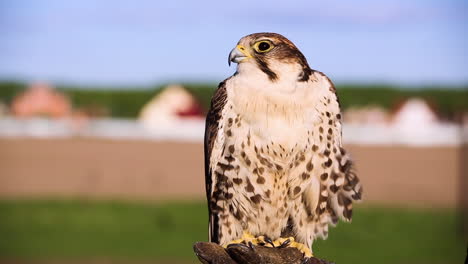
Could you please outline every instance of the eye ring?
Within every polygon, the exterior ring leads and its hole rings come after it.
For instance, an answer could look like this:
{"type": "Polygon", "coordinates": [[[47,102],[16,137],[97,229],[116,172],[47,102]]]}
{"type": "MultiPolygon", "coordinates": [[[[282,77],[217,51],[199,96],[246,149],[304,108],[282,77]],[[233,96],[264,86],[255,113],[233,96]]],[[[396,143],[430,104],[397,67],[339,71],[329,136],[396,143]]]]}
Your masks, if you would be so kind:
{"type": "Polygon", "coordinates": [[[274,47],[272,43],[270,41],[262,40],[264,41],[259,41],[254,44],[254,50],[259,53],[265,53],[269,51],[274,47]]]}

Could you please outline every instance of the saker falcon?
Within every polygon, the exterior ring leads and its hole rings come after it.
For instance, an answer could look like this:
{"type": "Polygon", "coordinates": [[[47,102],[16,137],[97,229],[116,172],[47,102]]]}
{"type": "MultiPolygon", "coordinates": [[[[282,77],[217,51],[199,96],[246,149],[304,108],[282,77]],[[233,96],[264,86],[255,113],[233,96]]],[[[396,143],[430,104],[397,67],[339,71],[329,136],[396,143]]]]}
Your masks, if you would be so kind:
{"type": "Polygon", "coordinates": [[[251,241],[258,242],[261,238],[273,245],[292,243],[310,257],[313,240],[318,237],[327,238],[329,224],[335,225],[339,218],[348,221],[352,218],[352,202],[361,199],[362,188],[351,161],[341,142],[341,117],[339,104],[334,85],[326,75],[310,68],[305,57],[291,41],[277,33],[257,33],[243,37],[229,55],[229,62],[238,63],[235,74],[219,84],[211,102],[211,108],[206,119],[205,142],[205,163],[206,187],[209,211],[209,240],[224,246],[231,243],[251,241]]]}

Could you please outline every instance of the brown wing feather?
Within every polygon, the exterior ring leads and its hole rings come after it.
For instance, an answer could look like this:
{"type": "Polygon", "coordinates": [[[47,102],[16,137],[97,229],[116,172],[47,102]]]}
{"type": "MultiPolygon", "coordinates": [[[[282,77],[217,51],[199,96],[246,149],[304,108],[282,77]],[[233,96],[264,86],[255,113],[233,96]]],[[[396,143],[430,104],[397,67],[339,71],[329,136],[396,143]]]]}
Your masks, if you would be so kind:
{"type": "MultiPolygon", "coordinates": [[[[341,140],[341,128],[333,134],[335,137],[334,144],[337,150],[330,153],[330,157],[334,160],[338,162],[338,164],[332,172],[330,176],[332,181],[329,186],[323,186],[332,191],[337,190],[336,194],[330,194],[327,203],[327,210],[330,214],[332,223],[336,224],[339,216],[348,221],[352,220],[352,203],[355,201],[360,201],[362,197],[362,192],[363,190],[359,179],[356,174],[354,164],[346,150],[342,147],[341,140]],[[339,178],[344,178],[343,183],[338,189],[337,184],[339,178]]],[[[323,73],[319,72],[319,73],[326,78],[330,86],[329,90],[334,96],[339,107],[340,105],[339,98],[335,87],[332,81],[323,73]]],[[[334,115],[334,123],[341,125],[341,113],[339,112],[334,115]]],[[[332,128],[336,130],[336,127],[332,128]]]]}
{"type": "Polygon", "coordinates": [[[218,88],[215,92],[212,98],[211,102],[211,106],[206,119],[205,133],[204,144],[205,166],[205,174],[206,192],[208,204],[209,214],[209,223],[210,229],[209,238],[211,242],[219,243],[218,224],[218,216],[212,212],[210,202],[211,201],[212,189],[211,191],[212,184],[215,179],[211,170],[210,165],[210,161],[213,147],[217,137],[219,121],[220,121],[221,117],[222,110],[226,102],[226,97],[227,97],[225,84],[227,79],[219,84],[218,88]]]}
{"type": "Polygon", "coordinates": [[[342,146],[341,137],[341,116],[338,97],[335,87],[330,79],[324,74],[318,71],[313,72],[321,76],[323,83],[322,88],[324,92],[319,106],[318,113],[322,116],[321,121],[315,129],[315,135],[319,135],[319,139],[317,145],[313,151],[317,153],[316,158],[318,171],[317,171],[320,182],[320,186],[318,196],[318,201],[314,208],[310,202],[314,200],[312,197],[318,195],[313,192],[304,192],[304,203],[309,211],[308,215],[313,213],[316,217],[316,225],[314,238],[319,237],[326,238],[328,234],[328,224],[336,224],[340,218],[349,222],[352,217],[352,205],[354,201],[360,201],[362,194],[362,187],[357,176],[351,159],[348,154],[342,146]]]}
{"type": "MultiPolygon", "coordinates": [[[[351,221],[353,211],[352,202],[355,201],[360,201],[362,197],[362,187],[359,178],[357,177],[355,168],[353,162],[346,151],[341,144],[341,128],[339,132],[334,135],[340,138],[339,143],[336,147],[338,148],[337,153],[333,152],[332,154],[338,162],[338,169],[331,178],[336,182],[337,178],[333,179],[334,177],[344,177],[344,182],[342,186],[339,190],[336,197],[337,201],[337,204],[333,205],[333,201],[328,200],[328,207],[332,218],[332,222],[336,223],[337,219],[336,218],[337,214],[342,216],[346,221],[351,221]]],[[[330,84],[330,91],[335,95],[338,106],[341,104],[334,84],[326,75],[320,72],[330,84]]],[[[335,122],[341,124],[341,113],[337,113],[335,122]]]]}

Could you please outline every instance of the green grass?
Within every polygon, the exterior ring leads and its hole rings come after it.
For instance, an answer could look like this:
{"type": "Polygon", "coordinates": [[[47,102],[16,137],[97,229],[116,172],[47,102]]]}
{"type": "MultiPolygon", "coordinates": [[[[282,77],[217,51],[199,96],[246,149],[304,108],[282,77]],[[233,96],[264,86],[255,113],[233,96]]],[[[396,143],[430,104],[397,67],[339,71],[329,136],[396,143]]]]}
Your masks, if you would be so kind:
{"type": "MultiPolygon", "coordinates": [[[[159,204],[130,202],[69,200],[58,201],[10,200],[0,200],[0,259],[35,260],[49,260],[110,259],[128,261],[169,260],[196,261],[191,250],[193,242],[207,240],[207,220],[205,202],[168,202],[159,204]]],[[[314,245],[315,252],[318,256],[335,261],[339,264],[370,263],[462,263],[465,257],[466,245],[462,238],[457,236],[457,214],[452,210],[395,209],[370,207],[359,207],[355,212],[353,224],[341,223],[331,230],[329,239],[325,241],[317,241],[314,245]]]]}

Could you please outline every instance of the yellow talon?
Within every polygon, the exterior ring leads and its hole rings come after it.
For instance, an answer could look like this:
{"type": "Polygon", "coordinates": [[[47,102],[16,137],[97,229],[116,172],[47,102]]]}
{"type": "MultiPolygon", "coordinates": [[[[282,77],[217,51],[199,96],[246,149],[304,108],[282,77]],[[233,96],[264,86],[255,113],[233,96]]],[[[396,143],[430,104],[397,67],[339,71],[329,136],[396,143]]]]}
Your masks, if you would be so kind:
{"type": "Polygon", "coordinates": [[[287,240],[291,241],[290,242],[288,246],[289,247],[297,248],[300,251],[307,257],[314,257],[310,248],[304,244],[298,242],[297,243],[293,237],[289,237],[287,238],[280,238],[276,240],[273,242],[275,246],[276,247],[280,246],[287,240]]]}
{"type": "Polygon", "coordinates": [[[313,257],[313,255],[311,249],[305,245],[301,243],[296,242],[292,242],[294,243],[291,243],[290,247],[294,247],[298,249],[299,251],[303,252],[306,257],[313,257]]]}
{"type": "Polygon", "coordinates": [[[259,238],[255,238],[253,235],[246,231],[244,231],[242,237],[239,239],[238,239],[231,241],[224,245],[223,246],[225,249],[228,245],[233,244],[241,244],[239,243],[248,244],[249,241],[250,242],[255,245],[259,244],[259,238]]]}
{"type": "Polygon", "coordinates": [[[296,240],[292,237],[284,238],[280,238],[274,241],[273,240],[273,245],[265,241],[265,237],[263,236],[256,237],[246,231],[244,231],[242,237],[239,239],[234,240],[222,246],[225,248],[230,244],[248,244],[249,242],[253,244],[254,245],[261,245],[267,247],[277,247],[282,246],[284,242],[288,240],[290,241],[287,247],[291,247],[296,248],[301,252],[307,257],[314,257],[310,248],[304,244],[294,241],[296,240]]]}
{"type": "Polygon", "coordinates": [[[290,242],[290,243],[295,242],[295,239],[293,237],[289,237],[287,238],[280,238],[276,240],[273,242],[275,246],[275,247],[279,247],[280,246],[287,240],[291,241],[290,242]]]}

